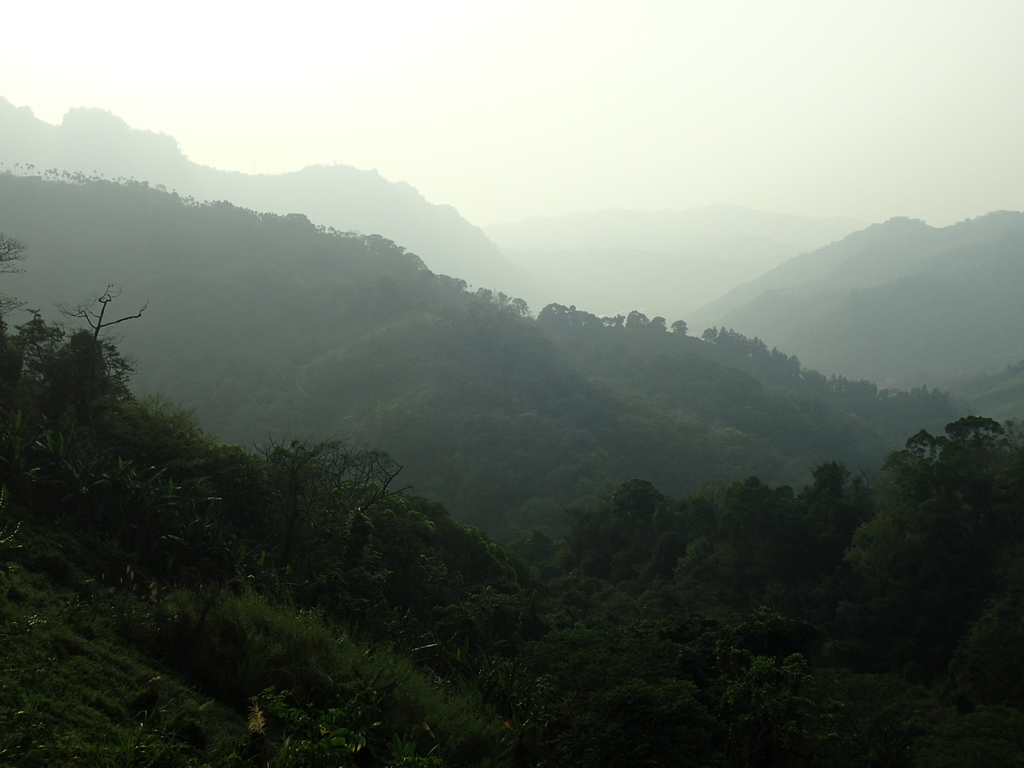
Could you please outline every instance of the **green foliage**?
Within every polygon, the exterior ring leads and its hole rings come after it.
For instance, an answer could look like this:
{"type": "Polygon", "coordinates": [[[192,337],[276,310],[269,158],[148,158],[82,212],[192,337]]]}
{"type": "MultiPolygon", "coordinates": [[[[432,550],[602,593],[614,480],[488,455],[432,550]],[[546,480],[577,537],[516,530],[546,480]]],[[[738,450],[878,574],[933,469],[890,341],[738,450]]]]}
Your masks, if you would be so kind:
{"type": "Polygon", "coordinates": [[[813,735],[815,759],[827,765],[850,766],[867,764],[889,768],[910,768],[915,765],[914,741],[934,729],[936,713],[943,714],[926,688],[914,685],[895,675],[854,674],[844,669],[818,669],[814,673],[802,690],[819,710],[818,727],[813,735]]]}
{"type": "Polygon", "coordinates": [[[102,422],[110,411],[120,403],[130,399],[127,383],[133,369],[131,363],[122,356],[115,345],[108,341],[94,338],[92,331],[82,330],[69,333],[62,327],[49,325],[36,313],[32,320],[18,327],[16,335],[7,340],[14,369],[9,372],[4,393],[9,407],[23,410],[34,418],[52,419],[69,418],[92,425],[102,422]]]}
{"type": "MultiPolygon", "coordinates": [[[[7,548],[15,548],[21,546],[15,543],[17,533],[20,528],[20,522],[14,524],[13,528],[8,528],[5,521],[0,527],[0,550],[7,548]]],[[[0,486],[0,517],[4,516],[7,511],[9,496],[8,488],[5,486],[0,486]]]]}
{"type": "Polygon", "coordinates": [[[196,464],[204,460],[207,454],[215,449],[215,441],[199,427],[193,412],[183,408],[160,395],[147,395],[122,402],[106,428],[106,437],[124,453],[143,466],[160,468],[180,479],[197,473],[196,464]]]}
{"type": "Polygon", "coordinates": [[[1020,535],[1020,498],[1000,498],[996,477],[1012,455],[999,424],[972,416],[946,426],[946,436],[934,437],[924,431],[908,440],[906,449],[891,456],[886,465],[882,510],[856,532],[847,557],[854,580],[852,604],[843,610],[850,634],[858,639],[857,655],[864,654],[871,660],[869,668],[878,669],[877,663],[915,675],[933,676],[944,669],[960,636],[979,614],[979,604],[996,586],[996,561],[1006,545],[1020,535]]]}
{"type": "Polygon", "coordinates": [[[372,729],[378,754],[390,753],[391,734],[425,735],[448,764],[461,765],[497,763],[501,745],[500,723],[481,709],[472,695],[445,692],[431,676],[414,667],[410,660],[383,647],[371,647],[339,632],[341,628],[319,613],[271,603],[248,590],[239,595],[223,589],[206,589],[198,591],[179,590],[160,597],[152,605],[124,604],[120,633],[201,683],[205,693],[240,709],[268,689],[290,692],[279,715],[286,722],[279,743],[292,733],[305,735],[311,755],[331,748],[331,744],[315,745],[313,737],[329,722],[365,737],[372,729]],[[380,719],[385,727],[372,726],[380,719]]]}
{"type": "MultiPolygon", "coordinates": [[[[767,483],[804,484],[809,467],[833,459],[870,471],[909,430],[934,428],[958,415],[957,406],[936,391],[901,397],[864,382],[830,379],[801,369],[797,359],[734,333],[718,331],[713,344],[666,329],[664,318],[648,318],[638,311],[608,322],[577,308],[552,304],[533,321],[523,303],[488,288],[469,293],[460,279],[434,275],[416,258],[385,238],[337,232],[312,225],[305,217],[259,214],[224,203],[200,203],[135,184],[78,179],[34,187],[31,195],[22,194],[21,178],[0,178],[0,203],[39,256],[30,273],[33,305],[49,306],[54,296],[75,296],[97,271],[116,275],[150,301],[151,309],[140,322],[126,324],[123,348],[141,361],[135,387],[186,403],[205,427],[242,446],[265,442],[268,435],[304,436],[312,444],[351,434],[358,445],[382,448],[406,468],[402,481],[447,506],[455,517],[509,541],[536,527],[557,538],[567,531],[561,509],[589,504],[631,477],[646,477],[665,493],[683,496],[713,478],[727,483],[754,474],[767,483]]],[[[135,414],[145,434],[160,418],[135,414]]],[[[95,359],[96,350],[82,349],[75,360],[95,359]]]]}
{"type": "Polygon", "coordinates": [[[523,654],[527,667],[537,676],[536,691],[532,694],[534,715],[544,727],[545,743],[530,745],[547,758],[543,764],[582,766],[598,763],[613,765],[660,765],[677,762],[700,764],[707,759],[716,738],[722,736],[697,687],[687,679],[679,665],[679,651],[675,644],[648,628],[591,630],[581,628],[551,632],[544,640],[528,645],[523,654]]]}
{"type": "Polygon", "coordinates": [[[279,565],[294,569],[301,564],[303,575],[331,568],[330,559],[354,545],[350,540],[347,547],[337,540],[359,525],[360,517],[373,511],[388,496],[388,486],[401,469],[387,454],[377,451],[359,451],[340,441],[326,441],[314,444],[293,440],[288,445],[273,442],[262,452],[266,462],[266,469],[271,485],[276,491],[282,518],[277,531],[265,531],[280,537],[279,565]]]}
{"type": "MultiPolygon", "coordinates": [[[[0,233],[0,273],[14,273],[24,271],[13,262],[25,259],[26,245],[16,238],[0,233]]],[[[0,293],[0,317],[21,306],[23,302],[4,293],[0,293]]]]}
{"type": "Polygon", "coordinates": [[[809,713],[812,703],[800,694],[810,677],[805,659],[797,654],[781,660],[763,656],[753,656],[731,679],[725,689],[722,700],[732,726],[728,739],[729,743],[730,761],[738,765],[785,765],[789,755],[810,756],[809,743],[809,713]]]}
{"type": "Polygon", "coordinates": [[[375,679],[367,682],[348,700],[320,708],[295,706],[288,702],[289,696],[268,691],[254,698],[249,717],[250,728],[258,741],[277,741],[282,745],[271,763],[276,768],[356,766],[365,765],[407,766],[419,768],[441,768],[442,762],[439,757],[417,753],[416,739],[393,733],[389,742],[384,737],[384,724],[379,718],[384,716],[388,700],[400,682],[381,687],[375,679]]]}
{"type": "Polygon", "coordinates": [[[974,624],[957,648],[949,670],[956,690],[958,704],[963,708],[975,706],[1010,706],[1024,711],[1024,659],[1020,651],[1024,644],[1024,608],[1019,597],[1013,593],[997,598],[974,624]]]}
{"type": "Polygon", "coordinates": [[[111,596],[68,561],[86,559],[70,540],[60,549],[34,526],[23,525],[21,535],[25,545],[15,553],[15,567],[0,570],[0,629],[4,650],[0,674],[0,761],[6,766],[37,766],[66,764],[159,766],[206,762],[230,751],[244,731],[244,724],[231,712],[167,673],[166,667],[124,642],[111,630],[111,596]]]}
{"type": "Polygon", "coordinates": [[[933,734],[922,738],[915,744],[917,755],[916,765],[922,768],[980,768],[997,765],[1018,768],[1024,765],[1024,714],[1020,710],[1007,707],[986,707],[951,720],[933,734]]]}
{"type": "Polygon", "coordinates": [[[633,479],[619,486],[603,506],[595,510],[570,510],[569,515],[573,525],[565,546],[566,565],[571,568],[579,568],[583,574],[606,579],[614,583],[650,581],[656,574],[641,568],[653,555],[659,541],[664,542],[667,534],[679,527],[678,514],[668,498],[659,492],[648,480],[633,479]]]}
{"type": "MultiPolygon", "coordinates": [[[[603,320],[571,307],[547,306],[532,323],[525,305],[487,289],[468,295],[459,280],[435,278],[388,240],[319,230],[300,218],[261,216],[231,207],[152,198],[132,205],[162,205],[191,238],[221,232],[224,259],[180,264],[185,285],[239,286],[252,312],[227,306],[208,326],[201,291],[180,293],[183,315],[163,328],[165,345],[209,334],[217,350],[196,352],[221,383],[203,390],[203,404],[241,420],[336,432],[347,428],[420,460],[412,479],[491,527],[519,536],[521,559],[477,527],[462,525],[440,503],[394,489],[400,466],[385,452],[334,439],[273,439],[260,451],[217,444],[190,412],[157,397],[134,399],[125,388],[129,365],[113,345],[33,319],[0,338],[0,547],[0,633],[9,656],[0,675],[0,753],[5,764],[469,766],[617,765],[792,766],[812,759],[826,765],[945,765],[970,753],[1015,765],[1020,745],[1003,731],[1019,728],[1024,453],[1014,430],[975,416],[950,423],[942,437],[919,431],[870,483],[834,459],[807,470],[806,457],[871,457],[885,442],[870,420],[934,418],[951,407],[941,393],[880,393],[873,385],[817,375],[757,340],[717,329],[702,341],[639,312],[603,320]],[[343,340],[294,328],[283,315],[301,298],[324,328],[345,327],[343,340]],[[297,248],[294,274],[267,258],[267,246],[297,248]],[[780,476],[806,479],[803,489],[773,484],[780,476]]],[[[89,193],[129,201],[131,190],[100,185],[89,193]]],[[[163,374],[190,375],[170,362],[163,374]]]]}
{"type": "Polygon", "coordinates": [[[272,717],[282,723],[283,745],[274,762],[284,768],[303,766],[356,766],[355,754],[365,748],[374,728],[380,727],[381,723],[376,720],[381,701],[375,698],[372,690],[363,690],[353,698],[337,706],[329,706],[311,713],[285,703],[284,696],[266,694],[253,700],[253,714],[260,716],[260,706],[265,707],[272,717]]]}

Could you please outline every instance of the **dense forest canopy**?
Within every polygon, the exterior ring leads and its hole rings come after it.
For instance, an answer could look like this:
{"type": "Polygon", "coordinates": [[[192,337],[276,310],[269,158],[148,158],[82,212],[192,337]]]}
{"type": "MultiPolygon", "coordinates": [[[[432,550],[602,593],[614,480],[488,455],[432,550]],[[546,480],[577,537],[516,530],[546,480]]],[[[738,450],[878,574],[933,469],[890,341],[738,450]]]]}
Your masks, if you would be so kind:
{"type": "MultiPolygon", "coordinates": [[[[644,478],[627,480],[590,504],[572,508],[564,539],[533,529],[508,550],[477,529],[455,523],[442,505],[401,490],[401,470],[387,454],[338,441],[272,441],[259,451],[216,442],[185,411],[161,398],[132,396],[126,360],[101,327],[66,329],[37,316],[0,336],[0,616],[5,645],[0,751],[7,765],[98,764],[228,766],[656,766],[951,766],[1014,765],[1024,759],[1022,636],[1024,444],[1018,431],[983,417],[962,417],[936,433],[919,430],[869,482],[837,461],[820,463],[800,490],[751,477],[672,497],[644,478]]],[[[670,334],[642,317],[596,321],[571,308],[546,308],[541,318],[596,333],[670,334]]],[[[727,333],[724,338],[756,357],[759,344],[727,333]]],[[[775,356],[781,375],[797,375],[793,362],[775,356]]],[[[8,254],[19,256],[23,246],[4,236],[8,254]]]]}
{"type": "Polygon", "coordinates": [[[383,237],[339,232],[315,225],[302,215],[258,214],[224,202],[202,203],[135,182],[120,183],[54,173],[41,180],[0,173],[0,228],[29,245],[33,268],[18,278],[18,294],[45,318],[56,318],[55,302],[79,303],[117,282],[126,309],[149,303],[144,319],[120,327],[122,351],[136,361],[135,389],[167,396],[195,410],[201,424],[221,438],[245,446],[264,445],[268,438],[348,439],[389,452],[405,469],[403,481],[450,506],[459,519],[511,536],[534,525],[565,529],[564,507],[590,502],[632,476],[644,476],[674,495],[688,493],[707,480],[729,481],[755,473],[768,481],[802,483],[814,462],[838,458],[869,474],[904,434],[918,428],[938,429],[966,408],[937,391],[894,392],[805,370],[795,358],[725,328],[704,339],[689,333],[684,320],[647,317],[640,312],[601,319],[575,308],[554,304],[532,316],[527,305],[497,290],[470,289],[458,278],[434,274],[415,256],[383,237]]]}
{"type": "Polygon", "coordinates": [[[647,2],[625,4],[541,3],[320,4],[263,11],[212,4],[115,8],[8,2],[0,115],[0,768],[1024,768],[1024,211],[1023,156],[1024,3],[908,5],[647,2]]]}

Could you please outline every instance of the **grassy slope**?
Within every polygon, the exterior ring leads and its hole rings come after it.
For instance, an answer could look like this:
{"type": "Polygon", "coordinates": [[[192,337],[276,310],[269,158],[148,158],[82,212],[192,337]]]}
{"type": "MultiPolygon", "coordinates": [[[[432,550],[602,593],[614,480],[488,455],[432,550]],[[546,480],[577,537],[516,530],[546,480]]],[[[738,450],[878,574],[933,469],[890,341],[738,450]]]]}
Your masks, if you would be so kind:
{"type": "Polygon", "coordinates": [[[317,614],[272,604],[248,591],[167,588],[148,581],[146,575],[112,566],[121,557],[114,546],[23,523],[0,553],[0,628],[4,649],[0,681],[0,764],[16,766],[44,766],[75,763],[100,766],[229,764],[232,754],[252,759],[260,748],[276,752],[281,743],[271,729],[266,747],[246,727],[252,696],[269,687],[295,693],[295,702],[331,703],[322,697],[329,691],[342,698],[366,690],[389,691],[376,715],[382,721],[368,725],[372,746],[400,734],[406,742],[419,740],[449,765],[500,765],[505,735],[499,719],[485,712],[474,696],[444,689],[403,655],[356,641],[317,614]]]}
{"type": "MultiPolygon", "coordinates": [[[[71,562],[79,547],[70,536],[46,536],[24,524],[0,556],[0,618],[5,641],[0,702],[0,761],[8,765],[47,765],[79,763],[94,765],[131,765],[161,758],[175,762],[227,754],[246,737],[245,717],[197,691],[172,671],[125,640],[119,633],[144,604],[139,597],[89,577],[71,562]]],[[[128,571],[109,581],[132,580],[128,571]]]]}

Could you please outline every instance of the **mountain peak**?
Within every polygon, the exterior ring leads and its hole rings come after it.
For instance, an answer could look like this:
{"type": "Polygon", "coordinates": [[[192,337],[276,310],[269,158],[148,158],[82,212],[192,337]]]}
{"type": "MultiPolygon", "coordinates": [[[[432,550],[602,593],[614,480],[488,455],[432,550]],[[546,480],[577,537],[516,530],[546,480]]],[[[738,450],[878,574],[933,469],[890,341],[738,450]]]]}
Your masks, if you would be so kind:
{"type": "Polygon", "coordinates": [[[161,185],[198,200],[225,200],[241,207],[284,215],[300,211],[312,221],[338,230],[382,235],[420,256],[431,270],[457,276],[472,283],[520,295],[529,291],[530,284],[523,272],[512,265],[482,231],[461,217],[453,207],[432,204],[411,184],[386,180],[377,170],[362,170],[346,165],[311,165],[289,174],[255,175],[216,169],[190,161],[171,135],[133,128],[123,119],[107,110],[81,107],[69,110],[58,127],[36,119],[27,107],[17,108],[0,98],[0,163],[29,165],[114,178],[129,178],[161,185]]]}

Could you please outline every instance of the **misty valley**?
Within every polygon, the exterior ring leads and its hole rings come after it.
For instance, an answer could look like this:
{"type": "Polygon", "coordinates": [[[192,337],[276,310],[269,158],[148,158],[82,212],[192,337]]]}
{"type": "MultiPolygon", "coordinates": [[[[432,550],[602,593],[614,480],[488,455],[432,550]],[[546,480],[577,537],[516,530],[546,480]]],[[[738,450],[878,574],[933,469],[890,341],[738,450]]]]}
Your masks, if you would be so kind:
{"type": "Polygon", "coordinates": [[[411,188],[347,166],[317,166],[273,177],[219,171],[188,161],[169,137],[133,130],[110,114],[76,109],[59,129],[0,99],[0,729],[0,764],[15,766],[608,766],[957,768],[1024,764],[1024,432],[1024,213],[1000,210],[939,229],[906,217],[875,223],[778,215],[725,206],[654,214],[610,210],[479,228],[411,188]]]}

